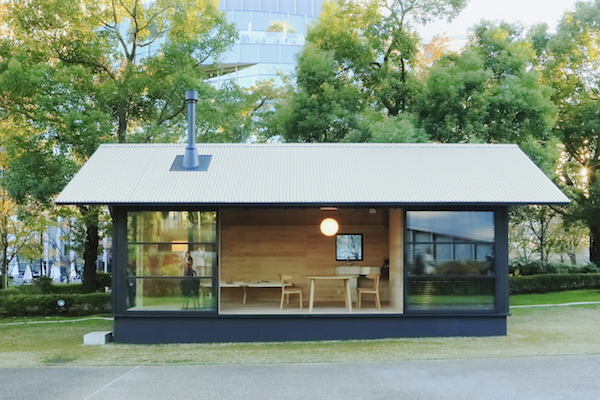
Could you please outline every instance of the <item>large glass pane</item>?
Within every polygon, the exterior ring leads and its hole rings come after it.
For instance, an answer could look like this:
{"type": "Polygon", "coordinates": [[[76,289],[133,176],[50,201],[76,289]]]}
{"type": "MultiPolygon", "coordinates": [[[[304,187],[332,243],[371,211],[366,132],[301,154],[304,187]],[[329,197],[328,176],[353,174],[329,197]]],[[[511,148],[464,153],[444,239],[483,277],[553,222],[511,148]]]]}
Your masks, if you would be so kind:
{"type": "MultiPolygon", "coordinates": [[[[297,63],[295,57],[298,52],[300,48],[300,46],[281,46],[281,63],[284,64],[293,64],[297,63]]],[[[288,35],[288,39],[293,39],[297,36],[300,36],[298,35],[288,35]]]]}
{"type": "Polygon", "coordinates": [[[245,62],[252,63],[257,63],[259,59],[258,54],[258,45],[256,44],[243,44],[241,45],[240,46],[240,60],[245,60],[245,62]]]}
{"type": "Polygon", "coordinates": [[[438,262],[441,261],[449,261],[453,259],[452,245],[450,244],[439,244],[435,245],[435,250],[434,257],[438,262]]]}
{"type": "Polygon", "coordinates": [[[306,33],[305,24],[305,18],[304,16],[294,15],[290,15],[289,17],[289,21],[290,25],[294,27],[296,33],[302,36],[306,33]]]}
{"type": "Polygon", "coordinates": [[[268,11],[277,12],[278,8],[278,0],[261,0],[261,10],[264,11],[268,11]]]}
{"type": "Polygon", "coordinates": [[[311,11],[311,1],[309,0],[296,0],[296,14],[307,15],[309,15],[311,11]]]}
{"type": "Polygon", "coordinates": [[[268,28],[270,24],[269,13],[267,12],[261,12],[253,11],[252,16],[252,30],[255,31],[264,31],[268,28]]]}
{"type": "Polygon", "coordinates": [[[126,304],[129,311],[215,310],[215,296],[213,278],[216,261],[216,212],[158,211],[128,213],[128,239],[126,273],[127,277],[127,285],[126,304]]]}
{"type": "Polygon", "coordinates": [[[473,245],[471,244],[459,244],[455,245],[455,255],[456,259],[463,260],[470,260],[474,259],[473,249],[473,245]]]}
{"type": "Polygon", "coordinates": [[[172,243],[189,242],[211,242],[215,241],[216,235],[216,212],[197,212],[153,211],[151,212],[132,212],[128,213],[127,229],[128,235],[128,242],[144,243],[153,242],[172,243]]]}
{"type": "Polygon", "coordinates": [[[127,282],[127,294],[126,303],[128,311],[183,311],[213,310],[215,309],[212,279],[208,278],[192,277],[128,277],[127,282]]]}
{"type": "Polygon", "coordinates": [[[242,30],[246,30],[252,21],[251,11],[236,11],[234,14],[234,22],[236,25],[237,29],[242,30]]]}
{"type": "Polygon", "coordinates": [[[407,264],[407,310],[492,310],[495,304],[494,251],[494,239],[495,233],[493,212],[479,211],[408,211],[407,216],[407,264]]]}
{"type": "Polygon", "coordinates": [[[242,0],[227,0],[226,10],[240,10],[242,7],[242,0]]]}
{"type": "Polygon", "coordinates": [[[286,1],[279,0],[279,7],[278,11],[281,13],[293,13],[295,12],[294,7],[295,0],[290,0],[286,1]]]}
{"type": "Polygon", "coordinates": [[[260,46],[260,61],[267,63],[279,63],[279,51],[280,47],[277,45],[272,45],[266,44],[260,46]]]}
{"type": "Polygon", "coordinates": [[[260,8],[260,0],[243,0],[243,6],[244,10],[259,10],[260,8]]]}
{"type": "Polygon", "coordinates": [[[412,276],[408,278],[407,297],[406,311],[440,311],[465,310],[480,311],[493,310],[495,301],[495,278],[490,276],[454,277],[435,276],[423,277],[412,276]]]}

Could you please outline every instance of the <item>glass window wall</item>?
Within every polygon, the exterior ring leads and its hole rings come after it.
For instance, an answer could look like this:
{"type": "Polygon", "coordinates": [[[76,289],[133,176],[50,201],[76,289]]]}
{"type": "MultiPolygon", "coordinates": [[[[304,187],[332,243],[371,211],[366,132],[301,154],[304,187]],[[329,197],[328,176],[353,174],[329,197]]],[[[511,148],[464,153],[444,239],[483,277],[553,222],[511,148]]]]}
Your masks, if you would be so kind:
{"type": "Polygon", "coordinates": [[[407,211],[407,302],[406,311],[480,310],[493,310],[495,306],[495,266],[494,243],[495,238],[494,213],[490,211],[407,211]]]}
{"type": "Polygon", "coordinates": [[[217,269],[216,260],[216,212],[182,211],[140,211],[127,213],[127,262],[126,266],[127,282],[126,306],[128,311],[216,311],[216,304],[215,278],[217,269]]]}

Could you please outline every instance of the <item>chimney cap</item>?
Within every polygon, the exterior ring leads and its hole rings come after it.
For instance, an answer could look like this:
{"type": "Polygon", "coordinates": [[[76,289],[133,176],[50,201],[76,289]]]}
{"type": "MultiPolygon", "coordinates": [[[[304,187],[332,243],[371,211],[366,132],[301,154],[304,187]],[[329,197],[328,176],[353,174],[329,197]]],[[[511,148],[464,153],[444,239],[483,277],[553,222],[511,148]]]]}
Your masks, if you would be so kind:
{"type": "Polygon", "coordinates": [[[198,96],[198,91],[194,90],[189,90],[185,92],[185,97],[186,101],[198,101],[199,95],[198,96]]]}

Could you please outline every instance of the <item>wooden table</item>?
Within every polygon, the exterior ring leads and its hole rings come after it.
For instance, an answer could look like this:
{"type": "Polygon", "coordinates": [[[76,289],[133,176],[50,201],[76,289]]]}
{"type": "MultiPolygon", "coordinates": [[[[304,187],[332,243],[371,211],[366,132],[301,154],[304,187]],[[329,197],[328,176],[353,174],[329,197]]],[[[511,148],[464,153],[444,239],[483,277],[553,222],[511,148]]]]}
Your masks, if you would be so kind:
{"type": "Polygon", "coordinates": [[[259,282],[239,282],[227,283],[221,282],[220,287],[241,287],[243,290],[243,304],[246,304],[247,294],[247,287],[272,288],[281,288],[283,284],[279,281],[261,281],[259,282]]]}
{"type": "Polygon", "coordinates": [[[357,277],[357,275],[321,275],[319,276],[309,276],[306,278],[310,279],[310,287],[309,308],[309,312],[312,312],[313,308],[314,298],[314,289],[316,280],[340,280],[344,281],[345,291],[345,304],[349,311],[352,311],[352,304],[350,286],[350,280],[357,277]]]}

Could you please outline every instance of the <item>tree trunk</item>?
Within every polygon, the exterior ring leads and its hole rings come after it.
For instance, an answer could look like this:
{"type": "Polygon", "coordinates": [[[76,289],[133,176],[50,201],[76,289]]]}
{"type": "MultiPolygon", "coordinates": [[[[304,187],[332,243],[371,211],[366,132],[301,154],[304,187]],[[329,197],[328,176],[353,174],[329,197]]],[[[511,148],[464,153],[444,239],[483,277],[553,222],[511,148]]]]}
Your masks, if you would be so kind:
{"type": "MultiPolygon", "coordinates": [[[[6,289],[8,286],[8,217],[3,214],[0,218],[2,218],[0,221],[1,222],[0,229],[0,247],[2,250],[1,268],[2,276],[2,283],[1,288],[6,289]]],[[[4,207],[4,198],[2,198],[2,202],[0,206],[4,207]]]]}
{"type": "Polygon", "coordinates": [[[2,239],[3,243],[3,247],[1,263],[2,281],[2,283],[1,288],[4,289],[8,287],[8,266],[7,247],[4,247],[4,244],[7,243],[7,239],[6,241],[4,237],[2,239]]]}
{"type": "Polygon", "coordinates": [[[118,143],[126,143],[127,127],[127,111],[125,103],[121,103],[118,108],[118,143]]]}
{"type": "Polygon", "coordinates": [[[89,293],[97,290],[95,279],[96,271],[96,263],[99,243],[98,226],[99,220],[98,215],[99,211],[97,207],[83,208],[82,206],[81,210],[86,227],[86,236],[84,248],[83,286],[82,288],[84,293],[89,293]]]}
{"type": "Polygon", "coordinates": [[[600,225],[594,225],[596,224],[590,226],[590,261],[597,265],[600,265],[600,225]]]}

